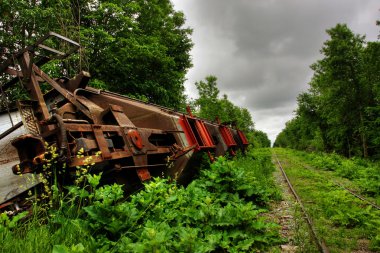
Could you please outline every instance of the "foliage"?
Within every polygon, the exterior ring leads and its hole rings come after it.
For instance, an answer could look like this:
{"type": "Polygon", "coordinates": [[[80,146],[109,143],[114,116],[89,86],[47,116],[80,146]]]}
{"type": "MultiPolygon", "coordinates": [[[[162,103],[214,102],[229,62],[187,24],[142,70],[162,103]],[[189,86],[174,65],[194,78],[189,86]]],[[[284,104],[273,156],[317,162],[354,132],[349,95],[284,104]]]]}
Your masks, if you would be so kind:
{"type": "Polygon", "coordinates": [[[295,118],[287,123],[285,128],[276,139],[275,146],[288,147],[304,150],[333,151],[349,157],[356,156],[366,157],[379,155],[379,140],[378,136],[379,124],[380,101],[378,95],[380,75],[379,53],[380,42],[366,42],[364,36],[354,34],[345,24],[337,24],[336,26],[326,31],[330,38],[325,42],[321,50],[323,58],[310,66],[314,73],[308,92],[299,95],[297,114],[295,118]]]}
{"type": "Polygon", "coordinates": [[[268,148],[271,146],[271,142],[268,137],[266,133],[262,131],[254,129],[253,131],[249,132],[247,137],[252,144],[254,148],[268,148]]]}
{"type": "Polygon", "coordinates": [[[372,197],[379,198],[377,201],[380,203],[380,166],[378,163],[374,163],[360,158],[354,157],[350,159],[346,159],[336,154],[323,154],[325,153],[318,154],[312,153],[307,155],[308,163],[314,167],[320,169],[333,171],[337,175],[351,180],[360,187],[361,193],[372,197]]]}
{"type": "Polygon", "coordinates": [[[286,123],[286,127],[276,138],[274,145],[274,147],[290,147],[301,150],[316,151],[322,151],[324,148],[323,139],[321,138],[321,134],[318,128],[316,129],[311,125],[306,122],[303,117],[296,117],[286,123]]]}
{"type": "MultiPolygon", "coordinates": [[[[40,248],[30,242],[37,243],[31,234],[41,232],[40,244],[44,244],[46,250],[57,252],[104,252],[108,251],[119,252],[217,252],[221,251],[234,252],[243,252],[262,251],[283,241],[279,238],[277,225],[265,221],[261,214],[267,211],[266,207],[270,199],[279,197],[272,179],[268,176],[274,170],[267,149],[259,152],[251,150],[246,157],[240,157],[231,161],[220,158],[210,166],[206,166],[201,170],[200,177],[191,183],[186,188],[162,178],[156,178],[146,184],[143,190],[125,199],[121,185],[99,185],[100,175],[85,174],[86,186],[76,185],[69,187],[67,196],[61,196],[60,205],[50,210],[48,216],[43,218],[46,222],[34,227],[39,222],[39,218],[17,226],[24,232],[9,227],[6,234],[0,233],[4,240],[3,249],[9,249],[18,243],[33,245],[30,249],[40,248]],[[50,235],[47,239],[46,234],[50,235]]],[[[27,252],[27,249],[15,247],[14,252],[27,252]]]]}
{"type": "Polygon", "coordinates": [[[329,170],[334,171],[338,169],[341,165],[342,164],[342,160],[340,156],[335,154],[328,154],[320,153],[322,154],[314,155],[315,156],[311,155],[310,165],[311,164],[317,168],[325,170],[329,170]]]}
{"type": "Polygon", "coordinates": [[[195,113],[197,116],[213,121],[218,118],[222,123],[231,123],[236,124],[238,128],[246,132],[253,130],[254,124],[251,116],[249,112],[246,108],[241,108],[235,105],[230,101],[228,99],[227,95],[224,94],[221,99],[219,96],[219,90],[217,87],[217,78],[214,76],[207,76],[204,81],[200,81],[195,83],[198,91],[199,97],[194,101],[195,113]]]}
{"type": "Polygon", "coordinates": [[[370,243],[369,247],[374,250],[379,250],[380,242],[376,235],[380,232],[379,228],[380,220],[380,211],[351,194],[346,189],[350,190],[365,197],[368,201],[373,202],[379,205],[380,201],[379,194],[379,190],[376,195],[366,191],[366,187],[363,182],[369,180],[368,183],[378,185],[378,177],[380,174],[380,169],[377,170],[377,177],[375,176],[373,168],[379,165],[360,158],[347,159],[336,154],[324,154],[308,153],[299,151],[282,149],[275,149],[276,154],[281,155],[282,164],[289,178],[316,226],[318,234],[325,239],[326,243],[331,251],[354,251],[359,249],[358,240],[367,239],[370,243]],[[374,176],[374,181],[369,178],[374,176]]]}
{"type": "Polygon", "coordinates": [[[92,84],[97,87],[103,88],[125,94],[144,95],[151,102],[175,108],[184,107],[183,83],[185,79],[186,71],[191,67],[190,52],[192,45],[190,37],[191,29],[184,27],[185,19],[184,14],[173,9],[172,3],[168,0],[158,1],[128,0],[105,0],[100,1],[84,0],[76,1],[70,0],[50,1],[5,0],[0,2],[0,42],[1,48],[0,57],[7,56],[37,40],[49,31],[53,31],[80,42],[85,49],[81,51],[79,57],[69,59],[62,64],[52,63],[47,67],[57,72],[71,76],[81,69],[89,71],[93,75],[92,84]]]}

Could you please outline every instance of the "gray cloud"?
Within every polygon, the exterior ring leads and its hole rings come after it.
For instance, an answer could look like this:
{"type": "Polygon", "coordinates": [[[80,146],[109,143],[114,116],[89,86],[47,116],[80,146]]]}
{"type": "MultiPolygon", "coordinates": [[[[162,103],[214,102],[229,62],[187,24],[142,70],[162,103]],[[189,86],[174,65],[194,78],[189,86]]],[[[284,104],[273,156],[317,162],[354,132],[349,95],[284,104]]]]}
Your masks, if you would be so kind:
{"type": "Polygon", "coordinates": [[[185,85],[188,94],[192,97],[196,97],[195,81],[201,80],[207,75],[216,75],[218,79],[218,86],[222,94],[227,94],[233,103],[247,108],[251,111],[257,128],[268,133],[272,141],[284,126],[285,122],[293,117],[293,112],[296,108],[296,98],[299,93],[306,90],[312,74],[309,66],[320,57],[319,51],[327,37],[325,30],[334,26],[338,23],[347,23],[355,33],[366,34],[369,40],[375,40],[380,30],[374,25],[379,16],[380,4],[374,0],[363,1],[357,0],[321,0],[317,1],[307,0],[196,0],[189,1],[179,0],[173,0],[176,9],[183,10],[187,19],[187,24],[194,29],[193,38],[195,45],[192,53],[194,66],[187,75],[188,80],[185,85]]]}

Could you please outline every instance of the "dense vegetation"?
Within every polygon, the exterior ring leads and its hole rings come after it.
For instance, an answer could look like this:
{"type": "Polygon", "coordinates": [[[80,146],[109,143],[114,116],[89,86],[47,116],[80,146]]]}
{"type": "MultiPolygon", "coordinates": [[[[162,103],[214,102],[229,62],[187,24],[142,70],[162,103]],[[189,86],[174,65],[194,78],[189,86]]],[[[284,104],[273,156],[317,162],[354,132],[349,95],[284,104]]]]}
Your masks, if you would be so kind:
{"type": "Polygon", "coordinates": [[[279,194],[271,176],[274,168],[271,163],[269,150],[249,150],[247,157],[238,157],[231,161],[221,158],[211,165],[206,165],[201,169],[199,178],[185,188],[162,178],[156,178],[145,185],[145,189],[125,199],[120,185],[110,185],[98,186],[100,176],[84,174],[85,181],[77,185],[68,187],[68,193],[64,195],[56,190],[55,185],[50,186],[52,194],[52,208],[44,211],[34,207],[34,218],[27,220],[20,220],[22,214],[10,220],[5,213],[0,215],[0,239],[2,243],[0,251],[5,252],[84,252],[216,252],[224,251],[233,252],[247,252],[267,250],[272,246],[283,242],[278,233],[278,226],[266,220],[262,213],[268,212],[268,204],[271,199],[279,199],[279,194]]]}
{"type": "Polygon", "coordinates": [[[174,108],[182,108],[185,100],[183,84],[186,72],[191,67],[190,52],[192,45],[190,37],[191,29],[184,27],[185,18],[182,12],[175,11],[169,0],[152,1],[136,0],[103,0],[99,1],[85,0],[36,1],[18,0],[5,0],[0,2],[0,42],[1,48],[0,57],[6,56],[34,42],[49,31],[54,31],[79,42],[84,47],[79,57],[74,58],[63,63],[55,63],[48,70],[62,73],[70,77],[82,69],[90,72],[92,76],[92,85],[120,93],[132,95],[156,103],[174,108]]]}
{"type": "Polygon", "coordinates": [[[221,99],[219,96],[220,91],[217,86],[217,78],[214,76],[207,76],[204,81],[200,81],[194,84],[197,88],[199,97],[193,102],[197,115],[210,120],[214,120],[218,118],[222,122],[235,122],[242,130],[247,131],[252,130],[254,126],[252,118],[248,110],[247,109],[236,106],[228,100],[228,96],[224,94],[221,99]]]}
{"type": "MultiPolygon", "coordinates": [[[[273,151],[278,155],[286,172],[312,219],[317,230],[319,237],[324,239],[328,247],[331,252],[353,252],[359,250],[365,251],[370,249],[376,252],[380,250],[380,211],[368,203],[380,204],[380,165],[364,159],[347,159],[335,154],[321,154],[290,150],[291,149],[274,149],[273,151]],[[360,195],[366,199],[365,201],[359,199],[351,194],[348,190],[360,195]]],[[[315,252],[310,250],[300,249],[301,252],[315,252]]]]}
{"type": "Polygon", "coordinates": [[[309,84],[311,88],[298,96],[298,107],[295,118],[288,122],[285,128],[278,136],[274,145],[278,147],[289,147],[302,150],[318,150],[330,152],[334,151],[349,157],[356,156],[373,156],[380,157],[380,139],[378,134],[380,130],[379,117],[380,119],[380,41],[366,42],[364,36],[354,34],[345,24],[339,24],[326,31],[330,37],[324,44],[321,51],[323,58],[315,63],[311,67],[315,74],[309,84]]]}
{"type": "Polygon", "coordinates": [[[217,86],[217,77],[213,76],[207,76],[205,79],[195,83],[195,85],[198,91],[198,98],[189,103],[197,116],[213,121],[218,120],[223,123],[235,125],[246,133],[249,140],[253,145],[255,147],[270,147],[270,141],[266,133],[259,130],[254,129],[254,125],[252,117],[250,113],[246,108],[242,108],[235,105],[229,100],[226,94],[220,97],[220,92],[217,86]]]}

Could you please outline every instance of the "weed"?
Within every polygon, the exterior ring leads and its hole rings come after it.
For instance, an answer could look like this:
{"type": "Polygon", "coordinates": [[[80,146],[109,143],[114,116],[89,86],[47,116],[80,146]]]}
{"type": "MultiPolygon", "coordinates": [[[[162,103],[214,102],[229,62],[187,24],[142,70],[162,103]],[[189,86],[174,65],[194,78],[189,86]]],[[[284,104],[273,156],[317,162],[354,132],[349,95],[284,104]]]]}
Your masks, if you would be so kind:
{"type": "MultiPolygon", "coordinates": [[[[25,252],[37,251],[70,252],[178,252],[215,252],[219,251],[238,252],[264,251],[271,246],[282,242],[278,234],[278,228],[276,224],[265,221],[261,214],[267,211],[266,207],[269,200],[279,196],[269,176],[272,168],[268,151],[260,154],[251,150],[246,158],[240,157],[230,161],[220,158],[209,167],[205,167],[200,171],[200,176],[185,188],[162,178],[156,178],[145,184],[145,188],[126,199],[121,185],[99,185],[101,176],[88,173],[91,169],[91,160],[88,166],[78,168],[76,178],[73,185],[67,188],[66,194],[60,191],[56,180],[48,180],[52,198],[53,204],[43,212],[36,207],[33,217],[27,221],[15,220],[4,221],[4,225],[0,229],[0,237],[4,242],[0,251],[25,252]]],[[[49,179],[56,179],[54,171],[49,179]]]]}

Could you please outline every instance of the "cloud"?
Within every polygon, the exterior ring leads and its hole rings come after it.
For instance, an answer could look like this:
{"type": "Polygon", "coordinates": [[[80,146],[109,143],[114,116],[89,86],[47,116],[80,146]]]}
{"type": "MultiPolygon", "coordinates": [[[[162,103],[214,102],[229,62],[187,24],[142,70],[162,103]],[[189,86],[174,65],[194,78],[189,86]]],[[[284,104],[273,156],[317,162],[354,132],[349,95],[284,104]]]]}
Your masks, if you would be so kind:
{"type": "Polygon", "coordinates": [[[268,133],[273,141],[275,137],[284,127],[285,122],[293,117],[293,112],[296,107],[296,98],[299,93],[306,90],[312,74],[309,66],[322,56],[318,53],[327,37],[325,31],[339,23],[347,23],[355,33],[366,34],[368,39],[376,40],[379,30],[374,24],[379,17],[380,4],[374,0],[363,1],[351,0],[321,0],[317,1],[307,0],[233,0],[195,0],[189,1],[173,0],[176,9],[183,10],[187,19],[187,24],[194,29],[193,38],[195,45],[192,52],[194,66],[187,75],[188,80],[185,85],[188,94],[192,97],[196,96],[195,82],[203,79],[210,74],[218,77],[218,86],[222,94],[227,94],[231,101],[240,106],[248,108],[252,114],[257,128],[268,133]]]}

